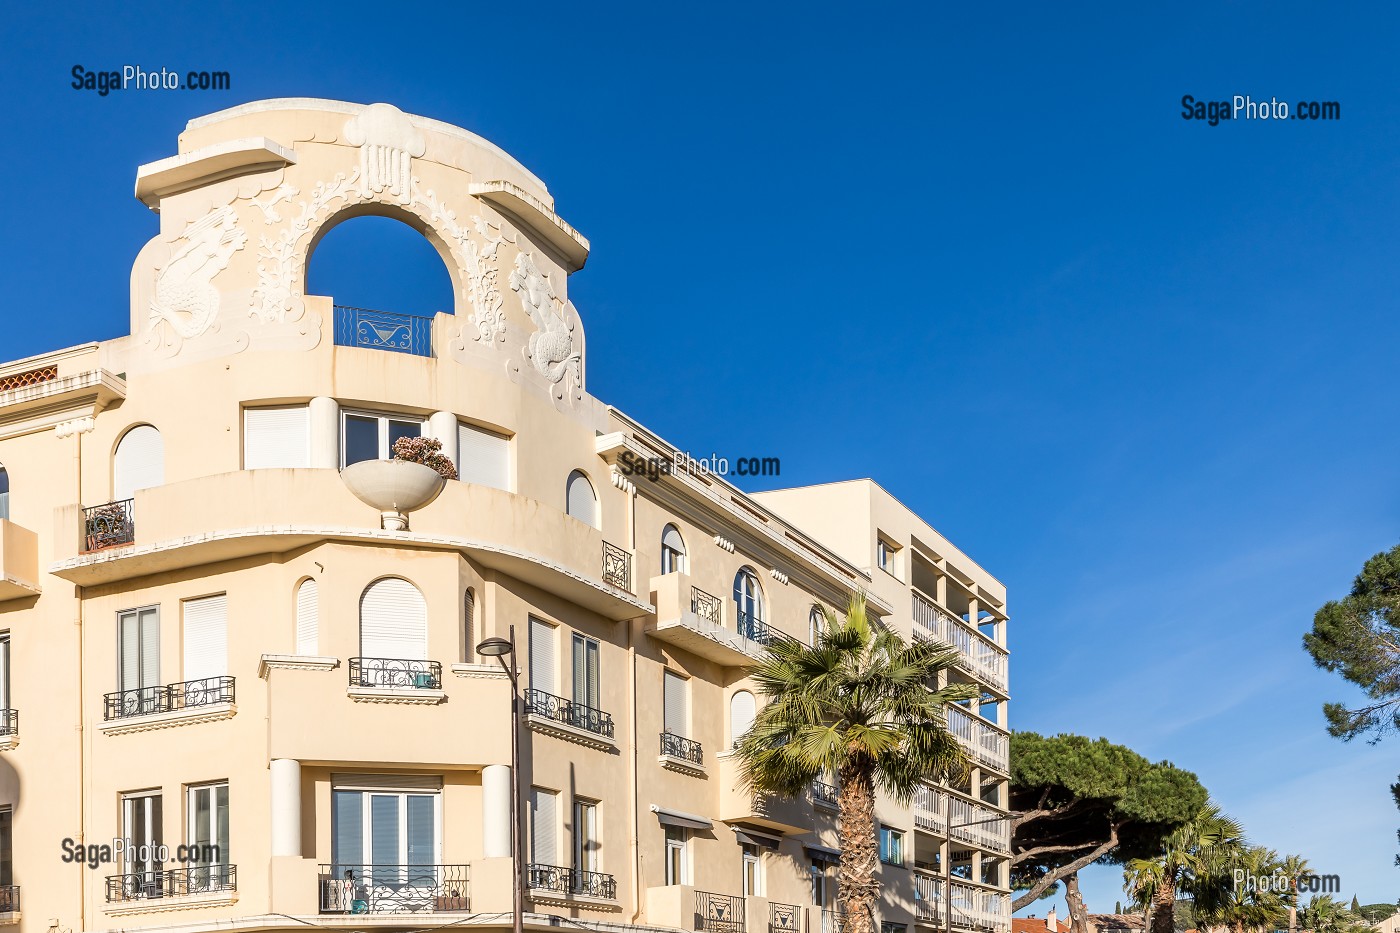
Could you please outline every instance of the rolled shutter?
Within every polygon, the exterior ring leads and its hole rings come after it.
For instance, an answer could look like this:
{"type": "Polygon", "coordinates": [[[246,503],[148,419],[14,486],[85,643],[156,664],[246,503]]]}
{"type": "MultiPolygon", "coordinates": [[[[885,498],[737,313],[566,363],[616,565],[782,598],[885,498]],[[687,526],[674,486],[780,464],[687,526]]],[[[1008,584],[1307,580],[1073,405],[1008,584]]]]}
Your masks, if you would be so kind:
{"type": "Polygon", "coordinates": [[[163,461],[164,457],[163,439],[157,429],[149,425],[139,425],[126,433],[118,444],[114,457],[113,470],[113,500],[118,501],[132,498],[135,491],[162,485],[164,481],[163,461]]]}
{"type": "Polygon", "coordinates": [[[663,531],[662,542],[663,546],[667,547],[679,554],[685,554],[685,549],[683,539],[678,529],[673,525],[667,525],[663,531]]]}
{"type": "Polygon", "coordinates": [[[476,642],[474,637],[475,627],[475,601],[473,589],[468,588],[464,594],[464,606],[463,610],[464,630],[464,660],[471,662],[475,656],[475,648],[476,642]]]}
{"type": "Polygon", "coordinates": [[[459,424],[458,437],[458,470],[460,479],[465,482],[478,484],[509,491],[510,487],[509,464],[509,438],[465,424],[459,424]]]}
{"type": "Polygon", "coordinates": [[[543,865],[557,865],[557,794],[538,788],[531,788],[531,847],[530,858],[532,862],[543,865]]]}
{"type": "Polygon", "coordinates": [[[540,620],[530,619],[530,688],[556,695],[555,666],[557,655],[555,644],[556,631],[554,627],[540,620]]]}
{"type": "Polygon", "coordinates": [[[186,601],[183,605],[184,628],[183,635],[184,660],[183,676],[186,681],[200,680],[227,675],[227,598],[225,594],[206,598],[186,601]]]}
{"type": "Polygon", "coordinates": [[[316,655],[318,648],[319,606],[318,585],[314,579],[307,579],[302,582],[298,588],[296,596],[296,653],[300,655],[316,655]]]}
{"type": "Polygon", "coordinates": [[[360,613],[361,635],[361,655],[365,657],[419,660],[426,658],[426,607],[422,595],[414,585],[400,578],[387,578],[376,582],[366,589],[361,600],[360,613]]]}
{"type": "Polygon", "coordinates": [[[596,499],[592,485],[585,475],[579,471],[574,471],[569,478],[567,486],[567,513],[592,526],[597,528],[596,513],[596,499]]]}
{"type": "Polygon", "coordinates": [[[342,866],[358,869],[363,861],[363,793],[358,791],[335,790],[333,794],[332,835],[332,859],[337,869],[335,873],[337,879],[342,875],[342,866]]]}
{"type": "Polygon", "coordinates": [[[309,466],[309,410],[307,406],[270,408],[250,408],[245,410],[244,469],[285,468],[303,468],[309,466]]]}
{"type": "Polygon", "coordinates": [[[752,727],[756,712],[754,696],[745,690],[734,693],[731,699],[731,746],[735,745],[752,727]]]}
{"type": "Polygon", "coordinates": [[[668,671],[664,673],[664,728],[666,732],[683,737],[688,735],[687,726],[687,684],[684,678],[668,671]]]}

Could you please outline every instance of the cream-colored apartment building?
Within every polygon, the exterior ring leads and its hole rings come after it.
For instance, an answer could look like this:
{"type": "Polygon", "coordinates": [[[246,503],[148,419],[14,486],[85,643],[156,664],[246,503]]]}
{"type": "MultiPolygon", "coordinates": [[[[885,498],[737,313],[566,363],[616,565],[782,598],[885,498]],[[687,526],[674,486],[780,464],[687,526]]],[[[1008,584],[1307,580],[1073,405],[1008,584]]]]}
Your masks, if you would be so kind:
{"type": "Polygon", "coordinates": [[[511,924],[511,785],[519,781],[528,927],[643,927],[718,933],[827,933],[837,927],[835,788],[819,782],[802,800],[755,799],[737,789],[732,744],[756,711],[748,674],[774,638],[810,639],[813,603],[839,608],[859,590],[889,626],[956,645],[964,663],[948,676],[981,684],[986,701],[949,714],[976,765],[966,786],[926,788],[910,806],[881,803],[883,922],[893,931],[953,930],[1008,931],[1006,600],[1004,586],[871,480],[749,495],[702,469],[637,469],[677,458],[673,445],[587,393],[584,327],[566,292],[589,243],[557,214],[547,187],[505,152],[467,131],[381,105],[298,99],[257,102],[190,121],[173,156],[138,169],[135,195],[159,216],[160,233],[139,251],[131,276],[130,335],[0,365],[0,921],[28,931],[414,930],[511,924]],[[440,253],[455,287],[453,312],[418,317],[343,306],[305,291],[307,259],[330,227],[368,213],[396,218],[420,231],[440,253]],[[379,463],[399,436],[437,437],[461,479],[423,483],[423,468],[379,463]],[[474,646],[514,632],[522,704],[520,773],[511,769],[512,685],[503,665],[474,646]]]}

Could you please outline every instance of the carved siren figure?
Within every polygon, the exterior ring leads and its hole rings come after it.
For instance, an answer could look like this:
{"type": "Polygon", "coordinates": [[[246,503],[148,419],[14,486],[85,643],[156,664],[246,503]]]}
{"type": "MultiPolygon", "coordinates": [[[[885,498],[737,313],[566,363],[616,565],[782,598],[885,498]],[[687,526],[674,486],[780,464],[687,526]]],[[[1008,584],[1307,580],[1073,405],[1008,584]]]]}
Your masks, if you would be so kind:
{"type": "Polygon", "coordinates": [[[581,353],[574,348],[573,323],[566,319],[567,310],[555,293],[547,274],[541,271],[530,252],[522,251],[516,256],[515,267],[509,278],[511,288],[521,295],[522,304],[537,329],[529,338],[525,353],[538,372],[559,388],[559,398],[571,388],[565,377],[571,374],[574,385],[581,385],[581,353]]]}
{"type": "Polygon", "coordinates": [[[220,305],[219,291],[212,285],[212,278],[229,265],[230,257],[248,243],[248,235],[238,224],[236,214],[232,207],[226,206],[214,210],[190,224],[181,237],[183,243],[157,275],[154,296],[150,304],[150,317],[153,328],[163,322],[180,338],[186,340],[202,335],[215,325],[220,305]]]}

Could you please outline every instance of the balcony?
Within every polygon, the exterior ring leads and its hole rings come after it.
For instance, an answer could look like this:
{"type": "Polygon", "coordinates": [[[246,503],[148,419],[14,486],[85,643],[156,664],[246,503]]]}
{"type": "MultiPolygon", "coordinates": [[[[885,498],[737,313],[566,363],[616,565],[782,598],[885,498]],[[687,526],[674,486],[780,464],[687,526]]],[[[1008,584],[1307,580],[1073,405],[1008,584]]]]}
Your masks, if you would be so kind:
{"type": "Polygon", "coordinates": [[[602,578],[605,583],[630,593],[631,589],[631,554],[625,550],[604,540],[602,552],[602,578]]]}
{"type": "Polygon", "coordinates": [[[609,713],[535,689],[531,688],[525,691],[525,708],[528,724],[532,727],[594,747],[603,748],[614,748],[614,721],[609,713]]]}
{"type": "Polygon", "coordinates": [[[190,897],[200,895],[210,895],[209,900],[218,903],[230,902],[230,898],[219,896],[231,894],[237,890],[235,865],[212,865],[150,872],[130,873],[106,877],[106,901],[110,904],[124,904],[134,902],[148,902],[155,899],[190,897]]]}
{"type": "Polygon", "coordinates": [[[985,933],[1007,933],[1010,928],[1010,905],[1008,896],[1004,893],[987,890],[954,880],[948,883],[949,899],[947,906],[951,915],[951,924],[953,928],[981,931],[985,933]]]}
{"type": "Polygon", "coordinates": [[[704,762],[702,746],[700,742],[668,732],[661,732],[660,737],[660,748],[659,759],[664,766],[671,769],[696,774],[704,774],[704,762]]]}
{"type": "MultiPolygon", "coordinates": [[[[647,633],[657,640],[685,650],[723,666],[734,667],[751,667],[766,656],[764,644],[746,636],[741,631],[724,628],[723,603],[719,598],[691,583],[688,574],[675,572],[650,579],[650,588],[655,595],[656,623],[648,623],[647,633]]],[[[764,630],[771,631],[765,624],[764,630]]]]}
{"type": "MultiPolygon", "coordinates": [[[[812,831],[818,823],[820,816],[805,793],[799,797],[783,797],[752,792],[744,788],[738,756],[731,751],[714,756],[718,763],[718,807],[714,814],[720,821],[729,823],[740,822],[782,833],[800,834],[812,831]]],[[[820,818],[827,818],[824,811],[820,818]]]]}
{"type": "Polygon", "coordinates": [[[128,499],[82,509],[82,533],[81,552],[85,554],[116,547],[126,546],[135,543],[134,500],[128,499]]]}
{"type": "Polygon", "coordinates": [[[467,912],[470,908],[470,866],[465,864],[445,865],[402,865],[380,864],[356,865],[322,864],[319,868],[318,891],[318,909],[321,914],[373,915],[378,914],[419,914],[449,912],[467,912]]]}
{"type": "Polygon", "coordinates": [[[422,316],[339,305],[334,305],[334,341],[337,346],[357,347],[429,357],[433,356],[432,338],[433,320],[432,316],[422,316]]]}
{"type": "Polygon", "coordinates": [[[351,657],[348,662],[349,696],[358,702],[378,702],[424,704],[436,704],[446,699],[442,688],[441,664],[433,660],[351,657]]]}
{"type": "Polygon", "coordinates": [[[526,866],[526,886],[530,893],[531,899],[537,902],[566,902],[577,897],[589,898],[599,900],[615,900],[617,896],[617,885],[614,875],[566,867],[532,863],[526,866]]]}
{"type": "Polygon", "coordinates": [[[944,880],[932,873],[921,869],[913,870],[915,906],[915,919],[941,925],[943,919],[944,895],[944,880]]]}
{"type": "Polygon", "coordinates": [[[912,593],[913,634],[916,639],[934,640],[952,646],[959,654],[958,666],[975,678],[1004,694],[1007,689],[1007,654],[1005,650],[988,639],[969,625],[946,612],[920,593],[912,593]]]}
{"type": "Polygon", "coordinates": [[[0,519],[0,603],[10,599],[37,596],[40,592],[38,557],[38,539],[34,532],[7,520],[0,519]]]}
{"type": "Polygon", "coordinates": [[[229,718],[235,713],[235,678],[226,675],[160,686],[154,686],[104,694],[104,724],[101,730],[109,734],[229,718]]]}
{"type": "Polygon", "coordinates": [[[19,718],[18,711],[14,709],[0,709],[0,751],[10,750],[17,746],[19,741],[19,718]]]}
{"type": "Polygon", "coordinates": [[[814,780],[811,785],[811,794],[815,805],[834,810],[839,810],[839,788],[835,785],[818,780],[814,780]]]}
{"type": "Polygon", "coordinates": [[[773,628],[754,615],[740,611],[737,615],[737,626],[739,634],[745,638],[766,647],[780,641],[795,642],[793,638],[773,628]]]}
{"type": "Polygon", "coordinates": [[[822,909],[821,914],[821,933],[845,933],[848,928],[846,912],[832,909],[822,909]]]}
{"type": "Polygon", "coordinates": [[[695,907],[694,930],[709,933],[745,933],[745,902],[742,896],[723,895],[697,890],[695,894],[695,907]]]}
{"type": "Polygon", "coordinates": [[[914,804],[914,820],[916,830],[940,834],[944,833],[947,824],[946,809],[948,802],[948,794],[925,783],[916,788],[914,804]]]}
{"type": "Polygon", "coordinates": [[[1010,822],[1004,815],[989,807],[954,797],[949,801],[951,826],[950,833],[952,838],[981,848],[1004,852],[1010,852],[1010,822]]]}
{"type": "Polygon", "coordinates": [[[1007,735],[979,718],[974,717],[958,706],[948,706],[947,711],[947,722],[949,730],[964,748],[968,755],[981,765],[1007,774],[1009,767],[1009,740],[1007,735]]]}
{"type": "Polygon", "coordinates": [[[0,887],[0,919],[8,919],[3,916],[9,914],[17,914],[21,911],[20,892],[20,885],[8,885],[0,887]]]}
{"type": "Polygon", "coordinates": [[[804,913],[800,906],[775,902],[769,902],[769,914],[768,933],[797,933],[801,930],[804,913]]]}

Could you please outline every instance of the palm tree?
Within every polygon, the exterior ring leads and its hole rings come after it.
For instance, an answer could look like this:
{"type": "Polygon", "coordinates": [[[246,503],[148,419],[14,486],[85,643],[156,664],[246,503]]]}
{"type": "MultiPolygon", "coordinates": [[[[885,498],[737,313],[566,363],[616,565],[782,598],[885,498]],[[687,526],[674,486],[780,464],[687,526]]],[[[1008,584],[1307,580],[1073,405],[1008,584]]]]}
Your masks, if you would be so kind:
{"type": "Polygon", "coordinates": [[[768,657],[752,672],[753,681],[767,701],[736,750],[748,792],[797,798],[826,773],[836,776],[839,787],[839,900],[847,916],[848,933],[874,933],[874,909],[881,887],[875,877],[878,858],[875,805],[879,790],[906,804],[923,782],[965,777],[968,767],[966,754],[945,725],[946,704],[971,700],[980,694],[971,685],[949,685],[936,690],[939,674],[957,663],[957,651],[943,644],[920,641],[910,644],[868,615],[863,594],[851,598],[843,621],[825,608],[814,646],[783,640],[770,644],[768,657]]]}
{"type": "Polygon", "coordinates": [[[1236,933],[1276,930],[1284,917],[1292,892],[1285,864],[1276,851],[1257,846],[1250,846],[1232,853],[1222,852],[1223,858],[1216,860],[1209,875],[1197,883],[1198,888],[1204,883],[1212,888],[1208,918],[1212,923],[1228,927],[1236,933]],[[1254,883],[1240,883],[1240,877],[1252,879],[1254,883]]]}
{"type": "Polygon", "coordinates": [[[1130,859],[1125,868],[1125,889],[1140,909],[1151,910],[1150,933],[1174,933],[1173,907],[1179,892],[1192,895],[1198,912],[1204,916],[1221,907],[1225,894],[1221,886],[1221,870],[1243,847],[1243,830],[1239,823],[1226,815],[1217,805],[1207,803],[1195,817],[1172,832],[1163,843],[1163,852],[1154,859],[1130,859]]]}
{"type": "Polygon", "coordinates": [[[1311,878],[1314,874],[1306,859],[1298,855],[1289,855],[1284,859],[1283,866],[1284,873],[1291,879],[1291,890],[1287,900],[1288,910],[1288,933],[1296,933],[1298,926],[1297,922],[1298,908],[1298,884],[1302,881],[1311,878]]]}
{"type": "Polygon", "coordinates": [[[1300,911],[1300,924],[1311,933],[1359,933],[1370,926],[1365,920],[1347,909],[1343,904],[1335,900],[1329,895],[1314,895],[1307,906],[1300,911]]]}

